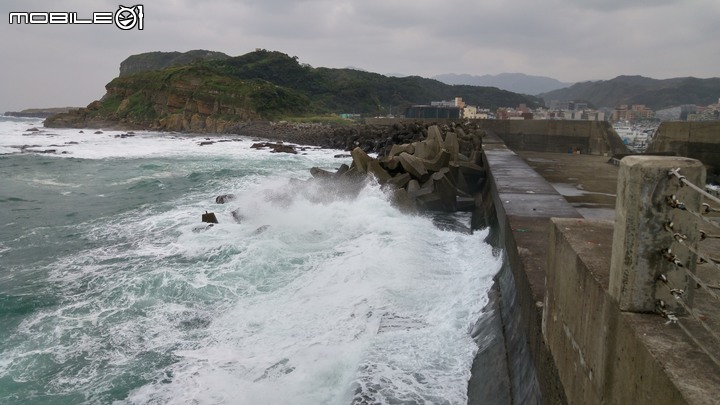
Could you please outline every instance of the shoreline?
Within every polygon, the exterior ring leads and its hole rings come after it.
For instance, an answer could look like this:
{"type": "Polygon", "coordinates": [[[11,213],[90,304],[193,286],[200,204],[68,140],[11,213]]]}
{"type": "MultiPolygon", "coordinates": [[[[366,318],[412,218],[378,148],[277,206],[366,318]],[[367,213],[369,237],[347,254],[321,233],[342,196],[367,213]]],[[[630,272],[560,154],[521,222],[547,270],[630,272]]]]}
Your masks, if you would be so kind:
{"type": "Polygon", "coordinates": [[[209,137],[237,135],[260,138],[274,141],[348,151],[358,147],[369,153],[387,154],[394,144],[406,144],[426,139],[428,126],[439,125],[445,129],[461,127],[466,133],[485,133],[476,123],[421,121],[390,122],[386,124],[355,124],[343,125],[320,123],[297,123],[282,121],[272,121],[258,120],[238,123],[230,126],[223,132],[196,132],[172,131],[150,128],[144,126],[105,121],[85,122],[83,126],[48,126],[43,122],[44,128],[84,129],[126,131],[149,131],[172,134],[195,135],[209,137]]]}

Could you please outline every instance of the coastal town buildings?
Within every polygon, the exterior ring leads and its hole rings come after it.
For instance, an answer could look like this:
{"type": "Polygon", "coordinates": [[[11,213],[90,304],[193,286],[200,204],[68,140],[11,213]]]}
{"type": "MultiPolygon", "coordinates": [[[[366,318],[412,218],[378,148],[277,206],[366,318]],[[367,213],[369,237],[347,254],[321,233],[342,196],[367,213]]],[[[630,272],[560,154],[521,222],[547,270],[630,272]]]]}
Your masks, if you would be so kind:
{"type": "Polygon", "coordinates": [[[635,122],[643,120],[648,120],[654,118],[654,111],[648,108],[644,105],[634,105],[630,106],[626,105],[622,105],[616,108],[611,118],[611,121],[616,122],[635,122]]]}
{"type": "Polygon", "coordinates": [[[686,105],[655,111],[642,104],[622,105],[615,108],[603,108],[599,109],[591,108],[587,102],[577,101],[551,100],[546,107],[530,108],[525,104],[512,107],[501,107],[494,111],[467,104],[460,96],[451,100],[433,101],[425,105],[414,105],[406,109],[405,118],[453,118],[476,119],[529,120],[566,120],[609,121],[615,124],[626,125],[648,123],[667,120],[698,121],[720,120],[720,102],[706,106],[686,105]]]}

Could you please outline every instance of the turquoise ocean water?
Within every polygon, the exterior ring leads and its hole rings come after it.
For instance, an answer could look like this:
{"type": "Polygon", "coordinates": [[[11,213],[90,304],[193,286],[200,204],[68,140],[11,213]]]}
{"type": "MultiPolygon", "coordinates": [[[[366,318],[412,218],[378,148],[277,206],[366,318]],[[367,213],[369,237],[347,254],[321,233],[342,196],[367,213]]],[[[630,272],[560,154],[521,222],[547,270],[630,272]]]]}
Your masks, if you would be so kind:
{"type": "MultiPolygon", "coordinates": [[[[368,183],[357,198],[308,186],[288,188],[289,179],[308,179],[311,166],[332,170],[348,160],[333,158],[337,151],[310,149],[298,156],[251,149],[252,140],[238,135],[223,137],[227,141],[199,147],[202,137],[144,132],[125,138],[116,137],[122,132],[43,129],[39,119],[0,118],[0,404],[347,404],[364,396],[378,403],[465,403],[468,374],[476,348],[468,333],[487,300],[487,292],[500,265],[482,231],[468,234],[438,228],[430,217],[404,214],[393,207],[378,186],[368,183]],[[207,210],[216,213],[220,224],[204,228],[199,216],[207,210]],[[215,204],[215,195],[234,193],[238,199],[223,205],[215,204]]],[[[453,220],[466,222],[470,219],[458,213],[453,220]]]]}

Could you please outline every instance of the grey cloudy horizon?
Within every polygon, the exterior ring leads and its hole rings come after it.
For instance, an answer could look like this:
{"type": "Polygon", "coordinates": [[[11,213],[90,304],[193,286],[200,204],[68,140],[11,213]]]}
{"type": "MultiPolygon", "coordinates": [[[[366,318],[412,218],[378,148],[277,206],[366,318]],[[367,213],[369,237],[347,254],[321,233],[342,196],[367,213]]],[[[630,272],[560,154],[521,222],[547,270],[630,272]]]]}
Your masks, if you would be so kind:
{"type": "Polygon", "coordinates": [[[517,72],[554,78],[564,82],[607,80],[620,75],[639,75],[660,79],[691,76],[703,78],[720,76],[720,49],[716,41],[720,34],[720,1],[714,0],[518,0],[511,2],[496,0],[279,0],[164,0],[125,2],[125,6],[144,4],[144,30],[123,31],[111,25],[9,25],[9,12],[77,12],[80,18],[102,11],[116,11],[120,3],[116,1],[59,0],[54,2],[5,0],[0,5],[3,21],[0,25],[0,112],[40,107],[84,106],[104,95],[104,85],[118,75],[120,62],[132,54],[155,51],[187,51],[201,48],[237,56],[261,48],[283,52],[315,67],[353,67],[383,74],[401,74],[428,77],[448,73],[479,75],[517,72]]]}

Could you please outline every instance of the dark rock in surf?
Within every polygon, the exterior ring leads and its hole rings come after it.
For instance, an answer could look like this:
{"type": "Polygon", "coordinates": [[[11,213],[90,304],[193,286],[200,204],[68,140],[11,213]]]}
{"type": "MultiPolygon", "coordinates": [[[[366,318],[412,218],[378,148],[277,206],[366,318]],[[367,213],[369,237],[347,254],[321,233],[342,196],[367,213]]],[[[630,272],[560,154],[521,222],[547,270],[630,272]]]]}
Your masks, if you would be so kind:
{"type": "Polygon", "coordinates": [[[239,208],[232,211],[231,210],[231,214],[236,223],[241,224],[245,217],[240,211],[240,209],[239,208]]]}
{"type": "Polygon", "coordinates": [[[215,202],[218,204],[224,204],[231,201],[235,200],[236,196],[233,194],[223,194],[225,195],[220,195],[216,197],[215,202]]]}
{"type": "Polygon", "coordinates": [[[257,149],[261,149],[268,148],[272,149],[272,153],[285,153],[296,154],[298,153],[294,145],[286,145],[282,143],[260,142],[258,143],[254,143],[250,148],[257,149]]]}
{"type": "Polygon", "coordinates": [[[272,148],[272,152],[275,153],[285,153],[296,154],[298,153],[294,146],[290,145],[277,144],[272,148]]]}
{"type": "Polygon", "coordinates": [[[258,227],[253,233],[253,235],[258,235],[263,233],[269,229],[270,227],[270,225],[265,225],[258,227]]]}
{"type": "Polygon", "coordinates": [[[192,230],[193,233],[200,233],[204,232],[208,230],[214,226],[214,224],[210,223],[211,224],[206,224],[208,225],[194,227],[192,230]]]}

